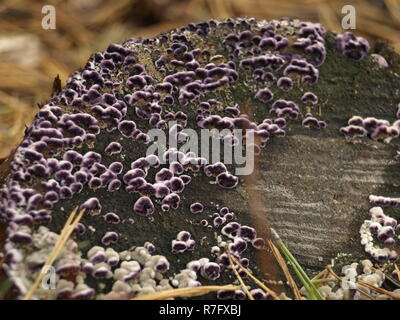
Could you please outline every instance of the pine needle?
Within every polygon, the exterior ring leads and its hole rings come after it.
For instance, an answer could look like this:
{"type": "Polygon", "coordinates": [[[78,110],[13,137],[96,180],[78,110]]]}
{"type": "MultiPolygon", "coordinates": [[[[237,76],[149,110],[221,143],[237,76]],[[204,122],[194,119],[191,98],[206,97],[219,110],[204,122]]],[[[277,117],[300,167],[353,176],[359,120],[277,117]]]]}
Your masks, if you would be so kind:
{"type": "Polygon", "coordinates": [[[223,286],[204,286],[189,288],[182,288],[167,290],[162,291],[148,294],[133,298],[130,300],[162,300],[179,297],[191,297],[204,295],[208,293],[217,291],[222,290],[230,290],[232,291],[240,289],[240,286],[227,285],[223,286]]]}
{"type": "Polygon", "coordinates": [[[394,265],[398,279],[399,281],[400,279],[400,271],[396,263],[394,265]]]}
{"type": "Polygon", "coordinates": [[[369,284],[361,280],[358,280],[357,283],[376,292],[380,294],[383,294],[388,296],[396,300],[400,300],[400,296],[392,293],[392,292],[386,290],[382,288],[377,287],[369,284]]]}
{"type": "MultiPolygon", "coordinates": [[[[305,288],[307,292],[309,299],[316,300],[325,300],[322,296],[319,291],[311,281],[306,273],[289,250],[285,245],[275,230],[271,228],[271,233],[276,244],[276,245],[285,257],[290,263],[294,271],[301,282],[305,288]]],[[[272,250],[276,252],[278,251],[275,246],[276,250],[272,250]]],[[[274,244],[271,240],[269,243],[274,244]]]]}
{"type": "Polygon", "coordinates": [[[270,289],[263,283],[259,280],[246,268],[242,265],[240,263],[232,254],[231,256],[232,260],[253,280],[266,292],[270,295],[271,295],[273,299],[278,300],[280,300],[279,296],[272,290],[270,289]]]}
{"type": "Polygon", "coordinates": [[[282,256],[279,251],[276,247],[271,240],[268,240],[268,243],[275,257],[275,258],[283,271],[286,278],[292,290],[296,300],[301,300],[301,295],[295,282],[289,271],[289,270],[282,256]]]}
{"type": "Polygon", "coordinates": [[[233,262],[231,253],[227,250],[228,257],[230,262],[230,265],[235,275],[239,281],[242,287],[242,288],[245,292],[249,299],[250,300],[254,300],[254,298],[253,297],[244,283],[242,278],[240,276],[235,267],[233,262]]]}

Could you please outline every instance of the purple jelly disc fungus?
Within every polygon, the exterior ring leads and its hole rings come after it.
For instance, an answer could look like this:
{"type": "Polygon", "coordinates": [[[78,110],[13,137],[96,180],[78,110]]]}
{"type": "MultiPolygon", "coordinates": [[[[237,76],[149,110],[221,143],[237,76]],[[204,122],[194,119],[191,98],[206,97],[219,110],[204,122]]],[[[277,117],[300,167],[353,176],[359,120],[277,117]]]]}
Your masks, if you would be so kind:
{"type": "Polygon", "coordinates": [[[98,199],[93,197],[84,202],[81,206],[80,209],[85,209],[85,212],[94,215],[100,214],[102,207],[99,200],[98,199]]]}
{"type": "Polygon", "coordinates": [[[260,101],[264,103],[266,103],[272,100],[274,96],[272,92],[267,88],[263,88],[265,89],[261,89],[256,93],[255,98],[260,101]]]}
{"type": "Polygon", "coordinates": [[[203,212],[204,207],[201,203],[197,202],[195,203],[194,203],[190,205],[190,209],[191,213],[194,213],[195,214],[203,212]]]}
{"type": "Polygon", "coordinates": [[[202,276],[206,278],[206,279],[215,280],[220,277],[220,265],[214,262],[208,262],[202,267],[201,272],[202,276]]]}
{"type": "Polygon", "coordinates": [[[288,91],[292,89],[293,87],[293,82],[291,78],[287,77],[282,77],[278,79],[277,84],[278,88],[284,91],[288,91]]]}
{"type": "Polygon", "coordinates": [[[120,223],[121,220],[119,216],[116,214],[112,212],[108,212],[110,213],[106,213],[103,217],[105,221],[109,223],[116,224],[120,223]]]}
{"type": "Polygon", "coordinates": [[[118,234],[115,232],[109,231],[111,232],[108,232],[103,236],[101,240],[102,244],[108,246],[117,242],[119,238],[118,234]]]}
{"type": "Polygon", "coordinates": [[[111,155],[120,153],[122,151],[122,147],[120,143],[116,142],[111,142],[105,149],[104,151],[106,155],[111,155]]]}
{"type": "Polygon", "coordinates": [[[136,214],[143,216],[146,216],[151,215],[154,213],[155,209],[154,205],[150,198],[146,196],[143,196],[137,200],[134,205],[133,210],[136,214]]]}
{"type": "Polygon", "coordinates": [[[230,189],[235,188],[238,184],[239,180],[238,177],[235,176],[226,172],[222,172],[224,173],[220,173],[216,178],[216,181],[217,185],[221,187],[226,189],[230,189]]]}

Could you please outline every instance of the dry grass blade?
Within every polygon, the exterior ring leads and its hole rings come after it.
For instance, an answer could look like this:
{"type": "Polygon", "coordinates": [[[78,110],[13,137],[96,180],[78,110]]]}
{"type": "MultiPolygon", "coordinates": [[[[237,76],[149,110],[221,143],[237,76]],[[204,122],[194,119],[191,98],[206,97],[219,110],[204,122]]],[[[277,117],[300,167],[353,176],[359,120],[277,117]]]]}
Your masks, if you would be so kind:
{"type": "Polygon", "coordinates": [[[316,275],[316,276],[311,279],[311,281],[315,281],[321,279],[321,278],[324,279],[327,275],[327,270],[325,269],[323,270],[316,275]]]}
{"type": "Polygon", "coordinates": [[[242,288],[245,292],[249,299],[250,300],[254,300],[254,298],[253,297],[244,283],[243,280],[237,271],[233,262],[231,253],[227,249],[228,258],[229,256],[230,265],[235,275],[239,281],[242,287],[242,288]]]}
{"type": "Polygon", "coordinates": [[[255,277],[254,276],[249,270],[242,265],[240,263],[235,257],[231,255],[232,260],[254,281],[266,292],[275,300],[280,300],[279,296],[272,290],[270,289],[263,283],[255,277]]]}
{"type": "Polygon", "coordinates": [[[230,290],[232,291],[240,289],[240,286],[227,285],[225,286],[204,286],[189,288],[183,288],[167,290],[148,294],[144,295],[131,299],[132,300],[162,300],[171,298],[182,297],[191,297],[204,295],[208,293],[217,291],[222,290],[230,290]]]}
{"type": "Polygon", "coordinates": [[[389,13],[395,22],[399,25],[400,25],[400,1],[396,0],[384,0],[385,4],[388,9],[389,13]]]}
{"type": "Polygon", "coordinates": [[[301,300],[301,295],[297,286],[292,276],[291,275],[286,263],[278,249],[273,243],[271,240],[268,240],[268,243],[278,263],[282,269],[287,280],[292,290],[296,300],[301,300]]]}
{"type": "Polygon", "coordinates": [[[46,273],[45,272],[54,262],[57,258],[59,254],[62,249],[82,217],[85,210],[83,209],[81,210],[75,220],[73,220],[77,212],[78,208],[77,206],[72,212],[68,218],[53,249],[42,268],[39,273],[35,281],[28,292],[22,300],[30,300],[32,297],[35,291],[38,287],[43,278],[46,273]]]}

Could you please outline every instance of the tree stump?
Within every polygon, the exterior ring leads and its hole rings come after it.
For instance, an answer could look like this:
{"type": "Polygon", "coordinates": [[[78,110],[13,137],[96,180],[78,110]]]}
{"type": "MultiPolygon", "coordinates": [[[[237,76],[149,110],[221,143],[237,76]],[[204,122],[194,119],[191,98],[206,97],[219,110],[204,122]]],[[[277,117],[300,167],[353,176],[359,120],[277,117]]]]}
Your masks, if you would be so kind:
{"type": "MultiPolygon", "coordinates": [[[[340,38],[316,24],[284,19],[270,22],[251,19],[230,19],[193,25],[150,39],[131,39],[121,45],[110,45],[105,52],[93,55],[83,70],[74,73],[65,87],[43,106],[19,149],[0,166],[0,181],[3,186],[0,213],[3,225],[7,227],[4,269],[14,285],[12,296],[20,298],[25,295],[42,265],[51,245],[41,248],[31,238],[44,226],[59,235],[70,212],[92,198],[99,199],[102,213],[93,215],[94,206],[86,205],[87,212],[81,221],[85,233],[74,232],[69,249],[56,261],[57,279],[68,281],[72,287],[64,291],[59,288],[50,294],[50,298],[128,298],[148,292],[142,284],[128,290],[124,284],[116,289],[114,273],[126,255],[125,251],[151,242],[156,247],[156,253],[146,247],[147,255],[160,255],[168,260],[170,266],[161,273],[171,282],[164,288],[205,284],[229,284],[236,278],[220,256],[231,242],[232,251],[260,278],[279,279],[279,271],[268,250],[251,242],[256,238],[269,239],[270,227],[274,228],[302,265],[311,272],[320,269],[339,253],[350,253],[356,258],[366,257],[359,239],[359,228],[368,215],[370,194],[395,197],[398,181],[397,138],[388,143],[363,137],[352,139],[345,138],[339,131],[353,115],[395,121],[400,96],[399,83],[399,56],[382,43],[375,47],[374,52],[386,59],[388,67],[381,66],[370,54],[366,55],[362,41],[347,51],[339,46],[340,38]],[[240,114],[247,115],[248,122],[256,125],[277,123],[286,117],[287,127],[276,126],[268,132],[269,138],[262,143],[253,174],[241,177],[236,188],[223,188],[203,172],[205,165],[186,165],[183,174],[192,178],[180,194],[180,207],[164,212],[166,201],[149,190],[128,192],[124,189],[130,182],[122,182],[121,188],[111,191],[104,174],[117,161],[124,166],[112,179],[121,181],[133,162],[145,156],[147,147],[145,134],[162,120],[177,120],[182,126],[199,132],[205,122],[219,129],[221,117],[226,117],[228,125],[238,126],[235,121],[240,114]],[[77,182],[76,174],[68,184],[68,172],[75,174],[81,166],[74,155],[65,156],[68,150],[102,164],[80,186],[69,195],[71,184],[77,182]],[[215,219],[225,206],[244,230],[236,234],[248,248],[242,252],[221,228],[229,222],[226,218],[219,227],[215,219]],[[103,262],[106,270],[103,275],[88,256],[95,245],[111,249],[120,254],[118,265],[103,262]],[[180,253],[170,251],[180,231],[188,231],[197,245],[180,253]],[[44,196],[53,189],[40,184],[51,179],[58,181],[57,199],[50,204],[41,199],[29,204],[29,199],[38,194],[44,196]],[[277,114],[271,108],[278,99],[295,102],[298,114],[277,114]],[[205,257],[195,278],[172,279],[190,263],[205,257]],[[141,215],[133,207],[141,197],[149,197],[155,208],[141,215]],[[301,125],[308,113],[327,125],[317,129],[301,125]],[[20,189],[34,189],[19,200],[11,191],[16,180],[20,189]],[[318,97],[318,104],[302,103],[301,96],[310,91],[318,97]],[[120,153],[108,154],[107,149],[115,141],[123,147],[120,153]],[[267,87],[274,97],[266,102],[257,94],[267,87]],[[104,214],[115,213],[122,222],[115,224],[107,222],[104,214]],[[17,175],[36,164],[45,164],[46,173],[38,167],[32,168],[28,177],[17,175]],[[199,201],[204,207],[201,213],[191,213],[190,205],[199,201]],[[134,121],[137,132],[120,124],[123,120],[134,121]],[[100,161],[88,158],[90,151],[101,155],[100,161]],[[246,238],[245,232],[255,227],[257,234],[246,238]],[[51,172],[49,158],[59,159],[51,172]],[[206,122],[211,115],[220,115],[219,120],[206,122]],[[213,275],[212,262],[217,264],[218,276],[213,275]],[[45,143],[32,149],[32,144],[41,140],[45,143]],[[284,73],[287,66],[294,66],[295,71],[284,73]],[[74,115],[82,113],[91,116],[78,119],[74,115]],[[14,222],[27,214],[26,222],[14,222]],[[38,217],[40,210],[45,217],[42,222],[38,217]],[[296,67],[296,59],[305,63],[296,67]],[[201,226],[205,219],[210,227],[201,226]]],[[[146,182],[154,185],[155,175],[164,165],[156,169],[149,165],[146,182]]],[[[133,254],[127,261],[138,261],[143,274],[145,264],[133,254]]],[[[48,293],[38,288],[35,298],[44,298],[48,293]]],[[[239,291],[226,297],[241,299],[245,293],[239,291]]],[[[226,168],[232,175],[237,165],[233,163],[226,168]]],[[[133,286],[142,280],[127,281],[133,286]]],[[[172,128],[160,125],[166,133],[172,128]]],[[[389,213],[396,218],[396,212],[390,208],[389,213]]],[[[170,192],[175,187],[169,182],[170,192]]]]}

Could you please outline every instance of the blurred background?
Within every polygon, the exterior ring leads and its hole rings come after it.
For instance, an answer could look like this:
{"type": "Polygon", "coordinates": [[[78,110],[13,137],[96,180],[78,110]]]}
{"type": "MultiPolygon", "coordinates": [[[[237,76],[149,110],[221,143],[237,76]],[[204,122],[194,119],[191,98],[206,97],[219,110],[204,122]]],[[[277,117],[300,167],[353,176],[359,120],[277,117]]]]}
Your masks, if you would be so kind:
{"type": "Polygon", "coordinates": [[[356,1],[328,0],[120,0],[116,1],[96,0],[58,0],[53,1],[23,0],[0,0],[0,162],[18,145],[22,137],[25,126],[30,124],[34,115],[38,109],[37,105],[46,101],[50,96],[54,78],[59,74],[63,86],[70,73],[83,66],[91,54],[100,50],[104,50],[109,43],[123,41],[131,37],[149,37],[189,23],[221,18],[245,16],[266,19],[289,17],[323,23],[326,28],[341,33],[342,6],[350,4],[356,8],[356,34],[365,37],[373,44],[380,37],[388,42],[400,53],[400,0],[360,0],[356,1]],[[56,10],[56,30],[46,30],[42,28],[42,8],[46,5],[53,5],[56,10]]]}

